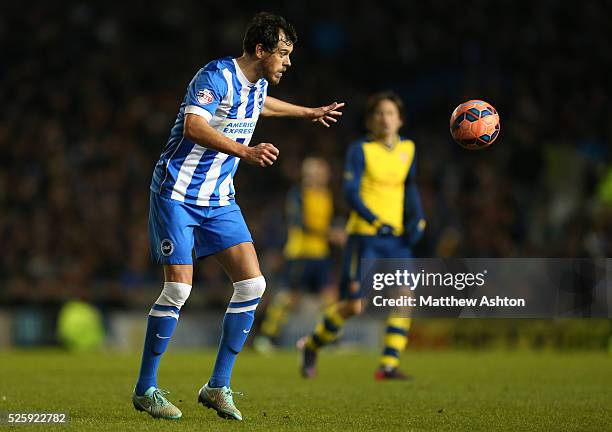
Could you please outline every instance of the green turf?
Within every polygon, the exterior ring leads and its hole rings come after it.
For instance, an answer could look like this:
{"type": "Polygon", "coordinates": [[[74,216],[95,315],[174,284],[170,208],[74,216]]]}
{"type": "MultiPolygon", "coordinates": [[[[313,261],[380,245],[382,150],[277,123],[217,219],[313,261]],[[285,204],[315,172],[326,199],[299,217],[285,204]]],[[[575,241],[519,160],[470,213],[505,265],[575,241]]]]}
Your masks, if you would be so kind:
{"type": "MultiPolygon", "coordinates": [[[[413,382],[374,382],[372,373],[376,362],[375,354],[328,354],[321,357],[319,378],[305,383],[297,374],[297,357],[295,353],[283,353],[270,357],[262,357],[247,351],[240,356],[233,378],[234,390],[244,391],[244,396],[236,396],[236,402],[244,416],[244,423],[226,422],[196,403],[197,391],[207,377],[213,361],[213,352],[174,352],[170,350],[162,363],[159,384],[173,393],[168,397],[183,410],[183,419],[177,422],[154,420],[132,408],[130,398],[139,362],[137,355],[105,354],[86,354],[72,355],[56,351],[0,352],[0,411],[70,411],[71,419],[70,427],[55,427],[54,430],[151,431],[175,431],[234,430],[262,431],[317,430],[321,431],[376,430],[387,431],[404,430],[427,431],[526,430],[559,431],[612,430],[612,358],[602,353],[575,353],[571,354],[515,352],[480,353],[476,352],[413,352],[405,356],[404,366],[417,377],[413,382]]],[[[21,426],[12,430],[41,430],[46,428],[21,426]]]]}

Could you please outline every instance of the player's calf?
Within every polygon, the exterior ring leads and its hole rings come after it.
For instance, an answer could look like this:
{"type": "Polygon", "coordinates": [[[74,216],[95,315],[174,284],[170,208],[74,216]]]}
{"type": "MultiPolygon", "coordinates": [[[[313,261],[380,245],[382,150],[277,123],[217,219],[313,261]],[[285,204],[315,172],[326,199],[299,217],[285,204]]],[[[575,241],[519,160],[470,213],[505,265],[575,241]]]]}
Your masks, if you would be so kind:
{"type": "Polygon", "coordinates": [[[157,373],[161,357],[167,348],[178,322],[180,311],[191,291],[191,285],[175,282],[166,282],[160,295],[150,310],[148,318],[143,352],[140,370],[135,390],[135,394],[142,397],[151,388],[157,388],[157,373]]]}
{"type": "Polygon", "coordinates": [[[208,385],[212,388],[229,387],[231,374],[237,355],[242,349],[254,322],[255,311],[267,285],[262,275],[254,278],[243,280],[234,283],[234,293],[226,310],[223,322],[221,339],[218,353],[212,375],[208,385]]]}
{"type": "Polygon", "coordinates": [[[395,314],[391,314],[388,318],[385,333],[383,351],[380,360],[380,366],[375,375],[375,380],[404,380],[412,378],[400,371],[398,367],[400,362],[400,355],[405,349],[408,342],[408,335],[412,321],[410,317],[403,316],[395,314]]]}
{"type": "Polygon", "coordinates": [[[287,321],[289,313],[291,312],[297,302],[299,295],[287,290],[282,290],[275,295],[267,308],[261,325],[260,332],[253,340],[253,347],[255,351],[261,354],[271,354],[276,348],[279,336],[283,328],[287,321]]]}

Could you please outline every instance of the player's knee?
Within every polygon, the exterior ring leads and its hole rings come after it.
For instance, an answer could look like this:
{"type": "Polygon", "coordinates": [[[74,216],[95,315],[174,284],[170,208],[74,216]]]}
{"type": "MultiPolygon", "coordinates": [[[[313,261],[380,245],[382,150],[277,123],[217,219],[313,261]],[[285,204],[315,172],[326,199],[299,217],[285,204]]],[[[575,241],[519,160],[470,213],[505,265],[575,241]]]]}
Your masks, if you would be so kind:
{"type": "Polygon", "coordinates": [[[358,315],[362,313],[362,303],[361,299],[350,299],[352,300],[347,300],[341,303],[338,308],[338,311],[343,318],[347,319],[355,315],[358,315]]]}
{"type": "Polygon", "coordinates": [[[235,313],[246,312],[255,310],[260,300],[264,293],[266,286],[266,282],[263,275],[257,277],[239,281],[233,284],[234,292],[227,310],[227,313],[235,313]]]}
{"type": "Polygon", "coordinates": [[[347,307],[348,305],[348,310],[351,315],[360,315],[363,311],[363,304],[361,299],[353,299],[348,302],[347,307]]]}
{"type": "Polygon", "coordinates": [[[190,294],[192,286],[189,284],[178,282],[165,282],[164,287],[161,294],[155,304],[167,306],[173,306],[179,309],[184,305],[186,301],[190,294]]]}

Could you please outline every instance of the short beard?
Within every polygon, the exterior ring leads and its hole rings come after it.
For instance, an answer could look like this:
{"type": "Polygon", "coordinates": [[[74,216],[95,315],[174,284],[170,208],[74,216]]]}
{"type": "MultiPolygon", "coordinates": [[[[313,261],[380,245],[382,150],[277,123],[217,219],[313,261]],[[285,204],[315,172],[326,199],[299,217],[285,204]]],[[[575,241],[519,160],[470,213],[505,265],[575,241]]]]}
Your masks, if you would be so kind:
{"type": "Polygon", "coordinates": [[[264,78],[272,85],[276,85],[280,83],[280,79],[276,77],[274,73],[269,74],[265,73],[264,78]]]}

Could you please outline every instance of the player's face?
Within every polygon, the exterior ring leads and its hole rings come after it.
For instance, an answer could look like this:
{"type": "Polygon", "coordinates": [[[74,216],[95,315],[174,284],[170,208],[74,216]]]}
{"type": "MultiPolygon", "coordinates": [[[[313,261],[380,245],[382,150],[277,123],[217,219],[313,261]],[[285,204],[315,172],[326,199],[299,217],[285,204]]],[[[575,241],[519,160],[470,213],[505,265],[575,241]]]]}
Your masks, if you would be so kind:
{"type": "Polygon", "coordinates": [[[325,160],[318,158],[311,157],[304,160],[302,167],[302,175],[304,184],[308,186],[322,187],[326,186],[329,180],[330,169],[328,164],[325,160]]]}
{"type": "Polygon", "coordinates": [[[396,104],[390,100],[384,99],[379,102],[377,107],[368,120],[368,128],[373,135],[381,137],[385,137],[397,135],[403,124],[400,112],[396,104]]]}
{"type": "Polygon", "coordinates": [[[279,36],[279,41],[276,49],[272,52],[265,53],[262,59],[263,71],[263,76],[270,84],[275,85],[279,83],[284,72],[291,66],[290,55],[293,50],[293,44],[287,41],[284,31],[280,31],[279,36]]]}

